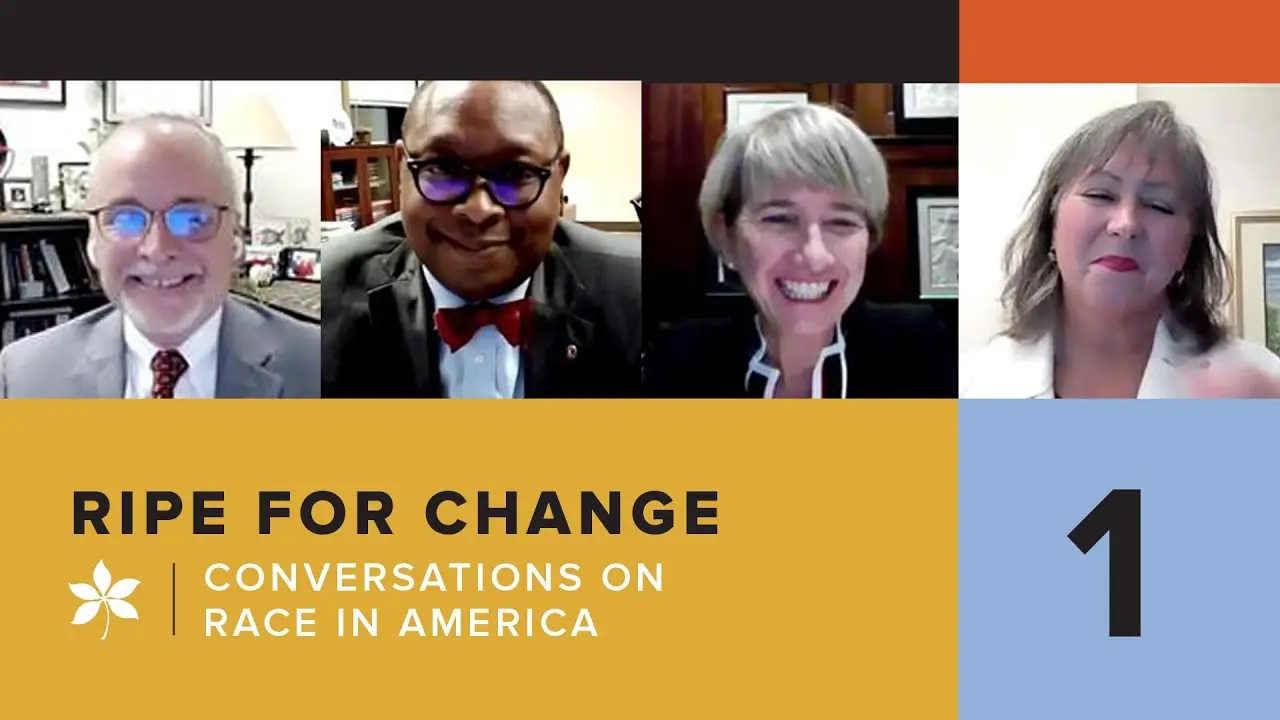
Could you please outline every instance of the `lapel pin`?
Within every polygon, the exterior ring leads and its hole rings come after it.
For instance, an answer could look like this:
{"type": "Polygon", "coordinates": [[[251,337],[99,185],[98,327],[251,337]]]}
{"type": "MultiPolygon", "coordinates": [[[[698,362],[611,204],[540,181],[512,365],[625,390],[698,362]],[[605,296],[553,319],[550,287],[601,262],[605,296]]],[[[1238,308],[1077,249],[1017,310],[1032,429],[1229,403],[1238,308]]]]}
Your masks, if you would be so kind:
{"type": "Polygon", "coordinates": [[[569,344],[566,348],[566,358],[569,360],[574,360],[578,355],[578,350],[577,346],[573,344],[569,344]]]}

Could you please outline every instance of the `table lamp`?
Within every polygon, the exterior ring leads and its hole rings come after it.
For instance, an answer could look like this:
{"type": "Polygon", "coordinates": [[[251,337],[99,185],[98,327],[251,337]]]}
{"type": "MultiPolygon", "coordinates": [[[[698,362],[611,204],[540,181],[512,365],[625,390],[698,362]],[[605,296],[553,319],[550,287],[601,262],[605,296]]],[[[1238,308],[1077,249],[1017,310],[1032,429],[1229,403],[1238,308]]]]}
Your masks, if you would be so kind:
{"type": "Polygon", "coordinates": [[[244,154],[239,156],[245,167],[244,216],[243,230],[246,242],[252,242],[251,215],[252,195],[252,169],[256,159],[263,157],[256,151],[265,150],[294,149],[294,143],[270,100],[262,94],[247,94],[220,104],[214,117],[213,130],[229,150],[243,150],[244,154]]]}

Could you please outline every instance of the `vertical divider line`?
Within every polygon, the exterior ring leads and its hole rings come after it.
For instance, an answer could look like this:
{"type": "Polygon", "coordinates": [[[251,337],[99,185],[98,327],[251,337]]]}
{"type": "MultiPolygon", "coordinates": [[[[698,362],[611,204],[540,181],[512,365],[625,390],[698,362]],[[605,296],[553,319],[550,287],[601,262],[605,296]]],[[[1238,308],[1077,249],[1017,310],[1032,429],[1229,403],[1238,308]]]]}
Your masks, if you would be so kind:
{"type": "Polygon", "coordinates": [[[176,561],[171,564],[171,635],[176,637],[176,561]]]}

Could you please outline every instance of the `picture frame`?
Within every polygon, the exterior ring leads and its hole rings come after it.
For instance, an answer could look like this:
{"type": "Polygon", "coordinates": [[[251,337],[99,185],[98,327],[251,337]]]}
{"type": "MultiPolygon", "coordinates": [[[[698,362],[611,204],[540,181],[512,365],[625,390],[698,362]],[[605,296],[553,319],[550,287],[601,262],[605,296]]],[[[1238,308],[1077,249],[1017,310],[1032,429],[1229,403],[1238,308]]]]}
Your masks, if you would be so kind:
{"type": "Polygon", "coordinates": [[[807,104],[811,101],[806,92],[766,92],[732,91],[725,94],[725,121],[726,129],[731,129],[750,122],[765,114],[784,107],[807,104]]]}
{"type": "Polygon", "coordinates": [[[907,216],[910,239],[909,250],[912,264],[918,275],[917,297],[921,300],[959,300],[959,211],[958,186],[907,186],[907,216]]]}
{"type": "Polygon", "coordinates": [[[893,83],[893,106],[895,135],[934,136],[957,136],[959,113],[959,83],[893,83]]]}
{"type": "Polygon", "coordinates": [[[89,162],[59,162],[58,167],[58,186],[63,210],[74,211],[83,209],[87,196],[88,188],[87,184],[89,168],[89,162]]]}
{"type": "Polygon", "coordinates": [[[1233,286],[1230,323],[1241,339],[1259,344],[1280,356],[1280,209],[1276,210],[1236,213],[1232,217],[1233,241],[1232,274],[1233,286]]]}
{"type": "Polygon", "coordinates": [[[280,273],[283,279],[307,282],[321,282],[321,250],[317,248],[288,248],[281,252],[280,273]]]}
{"type": "Polygon", "coordinates": [[[103,94],[103,119],[110,123],[118,123],[138,116],[156,112],[178,113],[200,119],[207,127],[213,124],[213,82],[208,80],[150,81],[131,81],[104,81],[103,94]]]}
{"type": "Polygon", "coordinates": [[[421,81],[393,80],[389,81],[347,80],[348,104],[372,107],[408,107],[421,81]]]}
{"type": "Polygon", "coordinates": [[[66,80],[38,80],[34,81],[10,80],[0,80],[0,104],[11,105],[25,105],[55,107],[66,107],[66,80]]]}
{"type": "Polygon", "coordinates": [[[31,211],[34,207],[34,188],[32,178],[15,178],[11,177],[0,180],[0,191],[3,195],[1,207],[10,212],[20,212],[31,211]]]}

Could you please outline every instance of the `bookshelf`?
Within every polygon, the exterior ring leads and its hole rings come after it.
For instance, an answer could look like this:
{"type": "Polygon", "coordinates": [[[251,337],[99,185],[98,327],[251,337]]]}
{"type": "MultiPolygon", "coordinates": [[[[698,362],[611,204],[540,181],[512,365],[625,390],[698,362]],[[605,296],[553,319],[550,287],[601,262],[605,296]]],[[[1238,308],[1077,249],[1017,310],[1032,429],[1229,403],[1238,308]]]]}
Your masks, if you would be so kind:
{"type": "Polygon", "coordinates": [[[399,194],[399,174],[395,164],[395,145],[353,145],[347,146],[322,147],[321,179],[322,219],[326,221],[350,221],[356,229],[373,223],[398,210],[399,194]]]}
{"type": "Polygon", "coordinates": [[[104,305],[107,301],[86,254],[86,244],[89,232],[89,217],[73,213],[45,215],[0,214],[0,347],[26,336],[65,322],[78,315],[104,305]]]}

